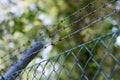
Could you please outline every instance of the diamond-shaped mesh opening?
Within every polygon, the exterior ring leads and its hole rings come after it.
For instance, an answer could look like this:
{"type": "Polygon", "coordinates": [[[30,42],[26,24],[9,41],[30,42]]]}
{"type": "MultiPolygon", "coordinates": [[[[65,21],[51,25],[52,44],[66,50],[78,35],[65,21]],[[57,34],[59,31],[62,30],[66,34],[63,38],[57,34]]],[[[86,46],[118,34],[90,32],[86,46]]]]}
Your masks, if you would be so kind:
{"type": "Polygon", "coordinates": [[[64,55],[60,57],[59,61],[59,65],[60,67],[58,71],[57,71],[60,79],[64,77],[66,79],[73,79],[72,75],[73,77],[74,75],[74,79],[78,79],[79,75],[82,73],[80,68],[78,66],[79,62],[78,64],[78,60],[76,60],[77,58],[76,59],[76,54],[74,52],[78,51],[76,50],[74,51],[67,51],[69,52],[62,54],[64,55]],[[70,61],[69,62],[69,60],[70,60],[70,61]]]}
{"type": "Polygon", "coordinates": [[[110,76],[111,78],[115,80],[116,80],[120,78],[119,73],[120,75],[120,65],[115,65],[110,76]],[[111,77],[111,76],[112,76],[113,77],[111,77]]]}
{"type": "Polygon", "coordinates": [[[87,62],[89,63],[85,65],[87,66],[83,68],[85,68],[85,73],[88,79],[92,80],[92,78],[93,78],[95,73],[98,69],[96,65],[93,61],[89,60],[92,58],[89,58],[87,62]]]}
{"type": "Polygon", "coordinates": [[[119,52],[119,48],[114,47],[115,37],[110,35],[110,36],[103,37],[97,38],[93,40],[77,46],[69,50],[48,59],[42,61],[34,65],[30,66],[24,70],[22,72],[17,78],[17,80],[23,80],[21,79],[32,80],[53,80],[54,77],[54,80],[106,80],[113,79],[114,80],[118,79],[120,72],[120,65],[119,67],[120,62],[119,58],[120,58],[119,52]]]}
{"type": "Polygon", "coordinates": [[[74,58],[78,61],[78,64],[80,64],[82,68],[85,66],[86,62],[88,59],[90,54],[87,52],[83,44],[79,49],[80,50],[76,53],[74,58]]]}
{"type": "MultiPolygon", "coordinates": [[[[84,49],[86,52],[86,53],[88,56],[85,63],[83,67],[84,73],[85,74],[81,75],[81,78],[85,77],[83,78],[87,79],[85,78],[91,79],[92,79],[92,78],[94,75],[94,73],[97,69],[96,64],[92,61],[93,59],[94,53],[93,55],[93,50],[91,46],[92,45],[86,44],[88,45],[83,45],[84,49]],[[91,69],[91,67],[92,67],[92,68],[91,69]]],[[[96,44],[94,42],[91,44],[96,44]]],[[[82,61],[81,60],[81,62],[82,62],[82,61]]]]}
{"type": "Polygon", "coordinates": [[[107,55],[105,59],[101,65],[101,67],[103,71],[107,76],[108,78],[110,74],[111,73],[113,68],[114,68],[115,64],[115,62],[113,58],[111,56],[107,55]]]}
{"type": "Polygon", "coordinates": [[[99,70],[97,71],[96,72],[93,78],[91,79],[94,80],[106,80],[106,79],[99,70]]]}

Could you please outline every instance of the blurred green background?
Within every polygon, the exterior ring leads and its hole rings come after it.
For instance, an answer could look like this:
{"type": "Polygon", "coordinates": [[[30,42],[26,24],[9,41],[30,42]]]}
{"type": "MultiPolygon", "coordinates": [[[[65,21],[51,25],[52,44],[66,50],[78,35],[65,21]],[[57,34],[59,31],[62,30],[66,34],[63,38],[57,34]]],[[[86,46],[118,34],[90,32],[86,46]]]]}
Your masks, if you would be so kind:
{"type": "MultiPolygon", "coordinates": [[[[69,16],[77,10],[85,6],[93,1],[94,0],[16,0],[0,0],[0,58],[1,56],[0,63],[0,71],[1,69],[0,75],[2,75],[9,69],[10,65],[18,59],[19,59],[24,50],[26,50],[34,41],[35,36],[37,40],[41,40],[45,38],[51,34],[55,31],[58,30],[66,25],[67,25],[87,14],[92,11],[100,7],[111,0],[100,0],[96,1],[94,5],[92,5],[78,13],[72,17],[67,19],[59,24],[54,28],[53,24],[54,25],[55,25],[66,17],[69,16]],[[41,37],[40,33],[44,31],[45,29],[46,31],[41,37]],[[16,54],[18,56],[13,56],[16,54]],[[29,43],[27,42],[30,41],[29,43]]],[[[41,51],[37,57],[33,60],[29,66],[38,63],[44,59],[48,59],[48,58],[58,54],[71,48],[88,41],[96,37],[103,35],[107,32],[112,31],[113,28],[116,29],[119,27],[119,14],[115,14],[101,22],[99,22],[91,27],[72,36],[65,39],[60,42],[56,42],[52,47],[52,45],[41,51]]],[[[75,31],[89,23],[98,18],[106,15],[110,13],[115,7],[116,2],[113,2],[113,3],[106,7],[101,9],[93,14],[89,16],[77,23],[69,27],[65,30],[61,30],[60,32],[55,34],[52,38],[47,38],[46,42],[43,44],[48,44],[52,41],[54,42],[58,39],[75,31]]],[[[91,63],[90,67],[86,73],[90,79],[91,80],[96,70],[95,65],[91,63]]],[[[104,52],[105,51],[102,46],[97,46],[95,50],[97,58],[95,59],[99,59],[104,52]],[[103,52],[100,51],[103,50],[103,52]]],[[[81,56],[77,56],[80,61],[80,63],[84,65],[84,64],[87,60],[89,56],[86,54],[86,51],[82,51],[84,55],[82,56],[85,58],[81,58],[81,56]]],[[[72,74],[76,76],[72,76],[73,80],[75,80],[80,76],[81,72],[76,70],[78,68],[77,66],[74,73],[72,74]]],[[[67,61],[65,62],[69,63],[67,68],[66,66],[66,69],[72,68],[70,66],[74,63],[70,61],[75,58],[73,57],[67,57],[67,61]]],[[[112,48],[113,52],[119,53],[119,47],[115,48],[114,43],[111,44],[113,44],[112,48]]],[[[65,80],[66,78],[63,71],[63,74],[60,80],[65,80]]],[[[98,80],[105,80],[100,75],[98,80]]],[[[90,46],[93,46],[89,48],[93,48],[94,43],[92,44],[91,42],[90,46]]],[[[112,58],[107,59],[111,61],[112,61],[112,58]]],[[[114,61],[110,63],[114,65],[114,61]]],[[[113,78],[113,80],[118,80],[115,78],[113,78]]],[[[59,61],[57,64],[60,66],[59,61]]],[[[110,66],[111,69],[114,66],[110,66]]],[[[105,70],[108,67],[104,67],[105,70]]],[[[119,74],[116,76],[119,77],[119,74]]],[[[77,51],[76,49],[75,54],[77,51]]],[[[108,39],[110,38],[105,38],[108,39]]],[[[65,57],[64,55],[63,58],[65,57]]]]}

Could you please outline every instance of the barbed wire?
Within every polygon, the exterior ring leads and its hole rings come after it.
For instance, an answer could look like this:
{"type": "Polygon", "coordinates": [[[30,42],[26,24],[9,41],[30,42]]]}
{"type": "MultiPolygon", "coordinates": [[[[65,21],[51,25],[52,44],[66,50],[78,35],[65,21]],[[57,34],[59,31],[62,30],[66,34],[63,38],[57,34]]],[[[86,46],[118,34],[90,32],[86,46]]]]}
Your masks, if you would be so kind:
{"type": "MultiPolygon", "coordinates": [[[[79,22],[89,16],[93,14],[103,8],[105,8],[110,5],[108,4],[112,4],[111,3],[116,1],[117,0],[113,0],[104,4],[98,8],[92,11],[91,11],[77,20],[73,22],[66,26],[64,26],[61,28],[57,30],[52,33],[50,34],[52,35],[48,35],[47,39],[46,36],[43,40],[42,38],[42,43],[45,39],[46,41],[49,37],[50,38],[55,35],[59,32],[68,28],[68,27],[73,25],[79,22]]],[[[84,26],[76,31],[67,35],[64,37],[59,39],[54,42],[52,42],[48,43],[46,46],[45,45],[43,49],[51,45],[53,45],[60,41],[64,40],[64,39],[68,38],[73,35],[89,27],[95,23],[96,23],[103,20],[103,19],[107,18],[107,16],[105,17],[101,17],[98,19],[90,23],[84,27],[84,26]]],[[[16,56],[17,56],[17,54],[13,55],[16,56]]],[[[114,13],[110,14],[111,15],[114,13]]],[[[0,57],[3,58],[5,57],[0,57]]],[[[6,56],[5,54],[4,56],[6,56]]],[[[12,58],[14,58],[13,56],[12,58]]],[[[108,16],[109,16],[109,15],[108,14],[108,16]]],[[[21,53],[22,53],[22,52],[21,51],[21,53]]]]}
{"type": "MultiPolygon", "coordinates": [[[[68,25],[64,26],[60,29],[52,33],[52,35],[48,35],[48,38],[54,36],[54,35],[62,30],[66,29],[66,28],[75,24],[79,22],[87,17],[92,14],[95,14],[93,13],[99,10],[98,8],[98,10],[94,11],[96,10],[92,11],[79,19],[75,21],[68,25]]],[[[91,3],[81,9],[78,10],[74,13],[72,14],[74,14],[80,11],[86,9],[89,5],[90,7],[90,4],[96,3],[94,2],[91,3]]],[[[106,2],[105,6],[107,4],[106,2]]],[[[44,40],[43,38],[42,40],[44,40]]],[[[18,49],[20,49],[19,47],[18,49]]],[[[114,0],[113,1],[114,3],[114,0]]],[[[111,2],[112,2],[112,1],[111,0],[111,2]]],[[[25,45],[24,44],[24,46],[25,46],[25,45]]]]}
{"type": "MultiPolygon", "coordinates": [[[[48,47],[49,46],[54,45],[61,41],[73,36],[74,35],[90,27],[92,27],[93,24],[94,26],[94,24],[104,20],[105,19],[113,15],[114,14],[118,13],[118,12],[115,8],[113,11],[106,15],[101,17],[99,17],[93,21],[89,23],[81,28],[73,32],[69,33],[63,37],[62,37],[58,39],[54,41],[56,42],[51,42],[48,44],[47,44],[41,49],[33,53],[33,54],[37,52],[39,52],[44,49],[48,47]]],[[[105,8],[111,3],[117,0],[113,0],[111,1],[106,3],[100,7],[95,10],[94,10],[89,13],[85,15],[79,19],[69,24],[70,26],[70,24],[73,25],[80,21],[81,20],[82,20],[86,17],[90,15],[95,13],[97,11],[103,8],[105,8]]],[[[54,32],[53,32],[52,36],[54,36],[56,34],[60,31],[62,31],[62,28],[64,30],[68,27],[65,26],[57,30],[57,33],[56,31],[54,32]],[[54,35],[53,35],[53,34],[54,34],[54,35]]],[[[11,57],[12,58],[13,56],[13,58],[19,54],[16,54],[11,57]]],[[[0,57],[2,58],[6,57],[4,56],[0,57]]],[[[83,68],[83,72],[84,74],[84,70],[83,68]]],[[[86,76],[84,75],[83,75],[84,77],[86,76]]],[[[9,60],[5,61],[6,62],[9,60]]],[[[1,65],[4,63],[0,64],[1,65]]],[[[47,39],[46,37],[45,39],[47,39]]],[[[105,75],[104,73],[103,75],[105,75]]],[[[48,39],[49,39],[49,38],[48,37],[48,39]]],[[[66,51],[65,50],[65,52],[66,52],[66,51]]],[[[31,55],[32,55],[32,54],[31,53],[31,55]]],[[[29,56],[28,55],[28,57],[29,57],[29,56]]],[[[101,63],[102,65],[102,62],[101,63]]],[[[44,72],[43,73],[44,75],[44,72]]],[[[97,74],[97,73],[96,72],[96,74],[97,74]]]]}
{"type": "MultiPolygon", "coordinates": [[[[79,29],[78,30],[71,33],[59,39],[54,42],[52,42],[49,44],[44,46],[42,49],[38,50],[27,56],[28,58],[32,55],[38,52],[42,52],[40,51],[48,47],[49,46],[57,44],[56,43],[61,41],[67,38],[71,37],[75,34],[81,31],[90,27],[94,24],[98,22],[102,21],[108,17],[109,17],[117,12],[115,11],[117,10],[113,10],[112,12],[105,16],[101,17],[100,17],[97,19],[86,25],[86,26],[79,29]]],[[[14,56],[16,56],[15,54],[14,56]]],[[[18,54],[17,53],[17,55],[18,55],[18,54]]],[[[14,57],[13,56],[13,58],[14,58],[14,57]]]]}
{"type": "MultiPolygon", "coordinates": [[[[70,15],[64,18],[57,23],[53,25],[47,25],[47,27],[53,27],[51,28],[55,27],[53,28],[57,27],[60,23],[62,23],[68,19],[72,17],[80,12],[81,12],[86,9],[95,4],[96,1],[97,3],[97,0],[95,0],[85,6],[79,9],[70,15]]],[[[31,41],[38,37],[42,36],[45,32],[51,32],[47,30],[43,30],[42,32],[38,32],[40,33],[35,37],[31,39],[30,39],[24,44],[20,47],[19,47],[16,49],[11,50],[9,53],[11,52],[15,52],[16,50],[20,50],[21,47],[23,47],[31,42],[33,42],[31,41]]],[[[6,56],[8,55],[6,53],[4,56],[0,57],[1,58],[5,57],[6,56]]]]}
{"type": "MultiPolygon", "coordinates": [[[[52,67],[53,65],[53,71],[56,71],[56,68],[54,68],[56,64],[59,60],[62,60],[60,59],[64,54],[65,56],[65,57],[62,63],[61,64],[62,66],[60,67],[62,67],[61,70],[59,67],[60,71],[61,72],[54,73],[57,75],[57,79],[59,79],[61,77],[62,69],[63,67],[63,69],[65,69],[64,64],[65,66],[65,62],[69,54],[70,55],[71,53],[71,57],[72,56],[76,59],[74,59],[76,62],[76,63],[73,63],[77,65],[78,65],[82,72],[82,73],[79,78],[81,80],[84,76],[84,78],[89,79],[85,73],[86,72],[85,69],[86,69],[88,64],[90,61],[91,59],[96,65],[96,67],[98,67],[97,71],[93,77],[93,80],[95,80],[99,72],[101,72],[102,76],[104,76],[104,77],[106,80],[110,78],[108,77],[107,76],[103,71],[102,71],[100,66],[101,66],[106,57],[106,55],[111,55],[112,53],[107,52],[102,59],[100,63],[99,63],[94,59],[92,55],[94,54],[92,53],[91,53],[95,48],[98,43],[101,42],[101,44],[105,46],[105,48],[109,49],[108,48],[108,46],[112,45],[111,44],[111,40],[112,42],[115,38],[117,34],[118,35],[117,33],[120,31],[118,29],[116,32],[112,32],[106,33],[106,34],[92,40],[87,42],[74,47],[61,53],[47,59],[40,61],[40,62],[30,66],[25,69],[23,69],[21,75],[19,75],[20,79],[22,75],[25,71],[27,75],[29,75],[30,72],[33,68],[35,72],[36,71],[37,71],[38,67],[41,67],[42,69],[42,71],[40,75],[39,74],[40,78],[38,79],[42,79],[43,75],[44,76],[46,77],[44,78],[49,80],[51,75],[52,75],[52,72],[50,72],[51,74],[47,77],[45,74],[45,70],[47,65],[50,63],[51,65],[52,67]],[[77,64],[77,63],[77,61],[78,61],[76,56],[77,56],[84,47],[89,53],[91,55],[88,59],[84,67],[81,66],[81,64],[77,64]],[[107,44],[102,40],[108,36],[113,36],[111,37],[110,38],[108,44],[107,44]],[[86,45],[93,43],[91,42],[95,42],[95,43],[91,50],[89,51],[88,47],[86,45]],[[79,48],[80,49],[76,55],[72,52],[75,50],[79,48]],[[50,60],[52,60],[55,59],[54,64],[51,63],[50,62],[50,60]],[[41,64],[43,63],[45,62],[45,64],[41,64]],[[27,69],[28,72],[26,72],[27,69]],[[35,66],[35,70],[34,68],[35,66]]],[[[36,72],[32,74],[34,75],[32,79],[34,80],[35,77],[36,79],[36,74],[37,76],[36,72]]],[[[68,71],[68,76],[69,80],[71,78],[70,76],[70,72],[71,72],[73,71],[68,71]]],[[[17,71],[19,72],[16,72],[12,74],[10,74],[14,77],[13,75],[18,73],[22,71],[17,71]]],[[[72,65],[74,66],[70,69],[72,70],[75,65],[72,65]]],[[[29,77],[28,76],[25,78],[29,79],[29,77]]],[[[113,56],[112,58],[115,60],[113,56]]],[[[120,63],[119,61],[116,62],[120,63]]],[[[114,72],[109,73],[111,74],[114,72]]],[[[109,51],[108,49],[107,51],[109,51]]]]}
{"type": "MultiPolygon", "coordinates": [[[[71,37],[75,34],[81,31],[90,27],[94,24],[98,22],[102,21],[108,17],[109,17],[117,12],[115,11],[117,10],[113,10],[112,12],[105,16],[101,17],[100,17],[97,19],[86,25],[86,26],[79,29],[61,38],[60,38],[54,42],[52,42],[49,44],[45,46],[41,49],[35,52],[35,53],[38,52],[39,52],[43,49],[47,48],[49,46],[57,44],[56,43],[61,41],[67,38],[71,37]]],[[[33,54],[34,54],[34,53],[33,52],[33,54]]],[[[31,53],[31,55],[32,55],[32,54],[31,53]]],[[[28,57],[29,57],[29,56],[28,55],[28,57]]]]}
{"type": "Polygon", "coordinates": [[[93,15],[94,14],[98,11],[102,9],[107,7],[108,6],[113,2],[115,2],[115,0],[113,0],[104,4],[98,8],[92,11],[91,11],[85,15],[81,17],[75,21],[74,21],[71,23],[67,25],[60,28],[61,29],[56,30],[46,37],[41,40],[42,41],[44,42],[45,41],[54,36],[61,31],[63,31],[64,29],[64,32],[67,28],[74,27],[72,26],[79,22],[83,20],[89,16],[93,15]]]}

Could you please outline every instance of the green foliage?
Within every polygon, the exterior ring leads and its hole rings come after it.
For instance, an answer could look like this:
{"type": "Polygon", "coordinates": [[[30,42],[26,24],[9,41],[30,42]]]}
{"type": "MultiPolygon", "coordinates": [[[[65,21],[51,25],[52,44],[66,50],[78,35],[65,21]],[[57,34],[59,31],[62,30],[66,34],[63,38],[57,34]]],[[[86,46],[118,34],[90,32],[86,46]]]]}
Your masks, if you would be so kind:
{"type": "MultiPolygon", "coordinates": [[[[0,5],[6,8],[5,9],[1,8],[0,7],[0,11],[1,9],[7,13],[2,15],[4,15],[8,17],[9,18],[4,18],[4,20],[0,21],[1,22],[0,25],[0,56],[3,56],[4,54],[8,55],[9,51],[11,55],[13,55],[18,52],[18,56],[13,59],[12,56],[7,57],[6,60],[9,59],[11,60],[2,64],[0,68],[0,70],[2,66],[5,70],[5,66],[9,65],[13,62],[17,60],[26,49],[27,48],[33,43],[33,38],[37,35],[38,40],[42,40],[45,37],[51,34],[55,31],[76,20],[80,18],[91,11],[92,11],[101,6],[102,6],[102,4],[112,0],[98,0],[94,6],[92,6],[84,10],[80,14],[80,12],[73,17],[70,18],[65,21],[57,26],[55,29],[53,26],[51,28],[50,25],[56,24],[58,22],[62,19],[74,12],[81,7],[83,7],[87,5],[89,3],[93,1],[91,0],[30,0],[32,1],[26,0],[20,0],[21,2],[20,4],[15,2],[16,6],[12,3],[8,3],[11,5],[13,5],[14,9],[16,7],[20,7],[17,9],[19,16],[14,15],[17,13],[14,13],[10,12],[10,8],[3,5],[0,5]],[[49,32],[45,32],[44,35],[40,36],[40,32],[44,31],[45,30],[50,30],[49,32]],[[28,40],[32,42],[27,44],[28,40]],[[45,23],[45,20],[47,20],[49,21],[45,23]],[[42,16],[42,18],[38,18],[41,16],[42,16]],[[12,45],[9,44],[12,42],[12,45]],[[22,4],[22,2],[24,3],[26,4],[22,4]],[[18,4],[20,5],[18,6],[17,6],[18,4]],[[28,45],[23,45],[26,44],[28,45]],[[20,46],[20,50],[19,48],[20,46]]],[[[105,19],[105,20],[94,25],[92,27],[80,32],[80,33],[75,34],[74,36],[66,39],[62,41],[58,42],[54,45],[52,49],[49,53],[49,55],[45,55],[48,57],[52,55],[58,54],[61,52],[71,48],[77,45],[90,40],[107,32],[112,30],[113,25],[112,22],[115,19],[113,18],[112,17],[105,19]]],[[[111,5],[110,8],[102,9],[101,11],[97,11],[96,13],[91,15],[74,25],[73,25],[65,30],[62,31],[58,33],[53,37],[50,39],[48,39],[48,42],[55,41],[58,39],[56,38],[61,38],[68,34],[77,30],[83,26],[83,27],[87,24],[99,17],[101,17],[104,15],[108,14],[108,13],[113,10],[109,10],[114,8],[114,5],[111,5]]],[[[90,55],[86,55],[83,53],[87,53],[87,52],[83,50],[81,56],[78,56],[78,59],[84,63],[79,63],[82,65],[84,65],[89,56],[90,55]]],[[[99,53],[95,55],[95,56],[99,63],[100,60],[98,56],[99,56],[103,55],[100,53],[104,53],[105,50],[101,51],[102,48],[103,50],[103,46],[97,46],[95,53],[99,53]]],[[[96,64],[90,63],[88,71],[87,75],[88,74],[93,74],[94,69],[96,64]]],[[[70,56],[69,55],[67,60],[68,66],[65,67],[69,70],[72,66],[73,65],[71,61],[73,58],[70,56]]],[[[78,67],[76,67],[76,69],[74,73],[72,73],[73,75],[73,79],[76,79],[79,75],[76,74],[81,74],[81,72],[77,71],[78,67]]],[[[60,80],[64,80],[66,77],[64,71],[60,80]]],[[[99,76],[99,80],[104,80],[102,76],[99,76]]],[[[93,46],[94,43],[89,45],[90,48],[93,47],[93,46]]],[[[4,60],[0,58],[0,62],[4,62],[4,60]]],[[[117,17],[115,16],[119,22],[118,15],[117,17]]],[[[34,63],[33,61],[31,65],[35,64],[34,63]]],[[[6,68],[7,69],[3,72],[7,71],[8,68],[6,68]]],[[[116,51],[117,50],[113,48],[113,50],[115,50],[116,51]]],[[[77,51],[78,50],[74,51],[76,53],[77,51]]],[[[120,25],[116,25],[117,27],[120,25]]],[[[0,73],[0,75],[2,74],[4,73],[0,73]]],[[[44,57],[43,54],[42,57],[44,57]]]]}

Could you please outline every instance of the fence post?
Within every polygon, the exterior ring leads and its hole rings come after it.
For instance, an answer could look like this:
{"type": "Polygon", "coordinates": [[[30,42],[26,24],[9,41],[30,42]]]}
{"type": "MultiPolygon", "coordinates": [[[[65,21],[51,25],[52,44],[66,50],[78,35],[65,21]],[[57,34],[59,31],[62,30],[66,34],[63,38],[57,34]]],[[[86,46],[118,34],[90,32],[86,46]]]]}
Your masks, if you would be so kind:
{"type": "Polygon", "coordinates": [[[22,69],[26,68],[27,65],[32,61],[34,57],[38,54],[39,50],[43,48],[43,46],[42,42],[38,41],[36,42],[28,49],[23,53],[22,57],[18,60],[12,65],[11,66],[9,70],[2,76],[3,78],[3,80],[15,80],[18,75],[19,77],[20,72],[21,74],[22,69]]]}

